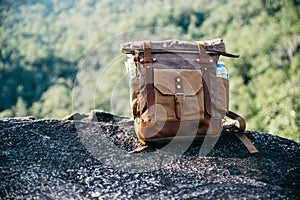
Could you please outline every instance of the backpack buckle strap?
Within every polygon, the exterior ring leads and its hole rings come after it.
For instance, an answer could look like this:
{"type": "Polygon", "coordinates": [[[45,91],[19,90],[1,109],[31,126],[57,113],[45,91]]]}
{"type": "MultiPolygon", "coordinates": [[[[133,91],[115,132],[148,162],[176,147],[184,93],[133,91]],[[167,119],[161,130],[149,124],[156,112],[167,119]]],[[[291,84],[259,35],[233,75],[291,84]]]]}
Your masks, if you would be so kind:
{"type": "Polygon", "coordinates": [[[177,93],[174,95],[175,105],[175,111],[177,119],[181,120],[181,119],[184,114],[183,104],[185,100],[185,94],[183,93],[177,93]]]}
{"type": "Polygon", "coordinates": [[[175,101],[181,103],[185,101],[185,94],[183,93],[176,93],[174,96],[175,101]]]}
{"type": "Polygon", "coordinates": [[[176,118],[180,120],[184,114],[183,103],[185,100],[185,96],[182,83],[183,81],[181,76],[176,76],[174,82],[175,80],[175,92],[176,92],[174,96],[175,100],[175,108],[176,118]]]}

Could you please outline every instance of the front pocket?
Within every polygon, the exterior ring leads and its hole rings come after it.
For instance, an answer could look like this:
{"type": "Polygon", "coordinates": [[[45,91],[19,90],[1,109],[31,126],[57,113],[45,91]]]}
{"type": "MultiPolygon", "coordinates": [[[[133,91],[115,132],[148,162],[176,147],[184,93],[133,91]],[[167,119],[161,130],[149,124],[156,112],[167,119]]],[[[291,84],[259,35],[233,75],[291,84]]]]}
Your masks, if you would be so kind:
{"type": "Polygon", "coordinates": [[[155,118],[157,121],[176,120],[198,120],[204,117],[204,96],[203,89],[202,74],[201,70],[175,69],[154,69],[154,81],[155,103],[157,108],[155,112],[155,118]]]}

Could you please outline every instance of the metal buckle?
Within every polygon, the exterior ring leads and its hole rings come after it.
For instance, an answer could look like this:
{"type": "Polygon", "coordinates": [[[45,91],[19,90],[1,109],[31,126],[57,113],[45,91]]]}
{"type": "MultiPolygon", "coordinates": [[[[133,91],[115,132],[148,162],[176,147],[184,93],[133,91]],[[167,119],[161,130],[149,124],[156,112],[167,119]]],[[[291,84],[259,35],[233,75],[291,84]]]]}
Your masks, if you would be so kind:
{"type": "Polygon", "coordinates": [[[176,93],[174,96],[176,102],[177,100],[178,95],[179,96],[183,96],[183,100],[185,100],[185,94],[183,93],[176,93]]]}

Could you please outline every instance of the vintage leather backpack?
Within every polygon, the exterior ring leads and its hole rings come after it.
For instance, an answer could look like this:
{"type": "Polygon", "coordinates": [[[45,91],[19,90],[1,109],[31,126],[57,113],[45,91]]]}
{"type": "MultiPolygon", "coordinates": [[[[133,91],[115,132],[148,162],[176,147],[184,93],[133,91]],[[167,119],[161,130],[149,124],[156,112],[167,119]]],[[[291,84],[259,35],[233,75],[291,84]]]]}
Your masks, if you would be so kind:
{"type": "Polygon", "coordinates": [[[223,39],[217,39],[199,42],[191,41],[180,41],[176,40],[158,41],[141,41],[125,43],[121,45],[122,52],[128,55],[132,62],[126,63],[130,79],[130,93],[132,114],[135,121],[135,130],[138,138],[142,144],[139,148],[132,152],[140,151],[149,145],[158,145],[166,144],[173,140],[183,141],[191,138],[195,141],[201,141],[205,137],[211,137],[218,138],[222,130],[228,129],[236,135],[244,144],[251,153],[258,153],[257,149],[243,133],[246,127],[246,122],[242,117],[233,112],[229,111],[229,79],[216,76],[216,65],[220,56],[235,57],[240,56],[227,53],[223,39]]]}

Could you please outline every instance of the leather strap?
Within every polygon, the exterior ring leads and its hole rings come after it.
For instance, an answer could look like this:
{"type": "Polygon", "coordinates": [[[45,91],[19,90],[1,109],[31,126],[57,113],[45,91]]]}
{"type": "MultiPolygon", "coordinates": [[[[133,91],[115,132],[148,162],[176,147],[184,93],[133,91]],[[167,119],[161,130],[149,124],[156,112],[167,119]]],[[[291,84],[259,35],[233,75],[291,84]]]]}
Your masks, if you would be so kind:
{"type": "Polygon", "coordinates": [[[145,41],[143,44],[144,56],[143,61],[146,72],[146,85],[147,101],[148,111],[151,110],[152,110],[152,106],[154,105],[154,89],[153,76],[153,72],[152,61],[153,63],[151,52],[151,45],[150,41],[145,41]]]}
{"type": "Polygon", "coordinates": [[[203,70],[202,71],[203,86],[204,94],[204,99],[205,109],[207,113],[207,114],[212,115],[211,104],[211,97],[209,87],[210,89],[210,83],[209,72],[207,68],[203,70]]]}
{"type": "Polygon", "coordinates": [[[208,66],[209,62],[209,58],[207,53],[206,52],[206,51],[200,43],[198,43],[198,50],[200,58],[200,63],[202,72],[204,95],[204,100],[205,108],[206,112],[210,115],[212,114],[211,107],[211,97],[210,92],[211,94],[210,87],[211,89],[210,84],[209,68],[208,66]]]}
{"type": "Polygon", "coordinates": [[[200,58],[200,63],[203,64],[210,64],[210,58],[208,54],[207,54],[205,49],[199,42],[198,45],[198,51],[200,58]]]}
{"type": "Polygon", "coordinates": [[[206,43],[203,41],[197,41],[200,45],[206,49],[206,43]]]}
{"type": "Polygon", "coordinates": [[[239,140],[243,143],[251,154],[254,154],[259,152],[253,144],[246,135],[242,132],[234,132],[234,133],[239,140]]]}
{"type": "Polygon", "coordinates": [[[175,110],[176,116],[178,120],[182,120],[181,119],[184,114],[184,110],[183,108],[184,98],[185,98],[184,95],[175,95],[175,110]]]}
{"type": "Polygon", "coordinates": [[[254,154],[259,152],[246,135],[243,133],[246,127],[246,123],[244,119],[239,115],[231,111],[228,111],[227,116],[228,117],[232,119],[237,120],[239,123],[239,127],[235,126],[231,129],[236,136],[246,147],[251,154],[254,154]]]}
{"type": "Polygon", "coordinates": [[[243,132],[246,128],[246,123],[244,119],[244,118],[237,114],[231,111],[227,111],[229,112],[225,115],[230,118],[238,121],[239,123],[239,127],[235,126],[235,131],[233,132],[243,132]]]}
{"type": "Polygon", "coordinates": [[[175,104],[175,110],[176,116],[178,120],[182,120],[181,119],[184,114],[183,104],[185,99],[185,97],[183,89],[182,81],[183,81],[181,76],[177,76],[174,81],[175,89],[175,98],[174,96],[175,104]]]}

